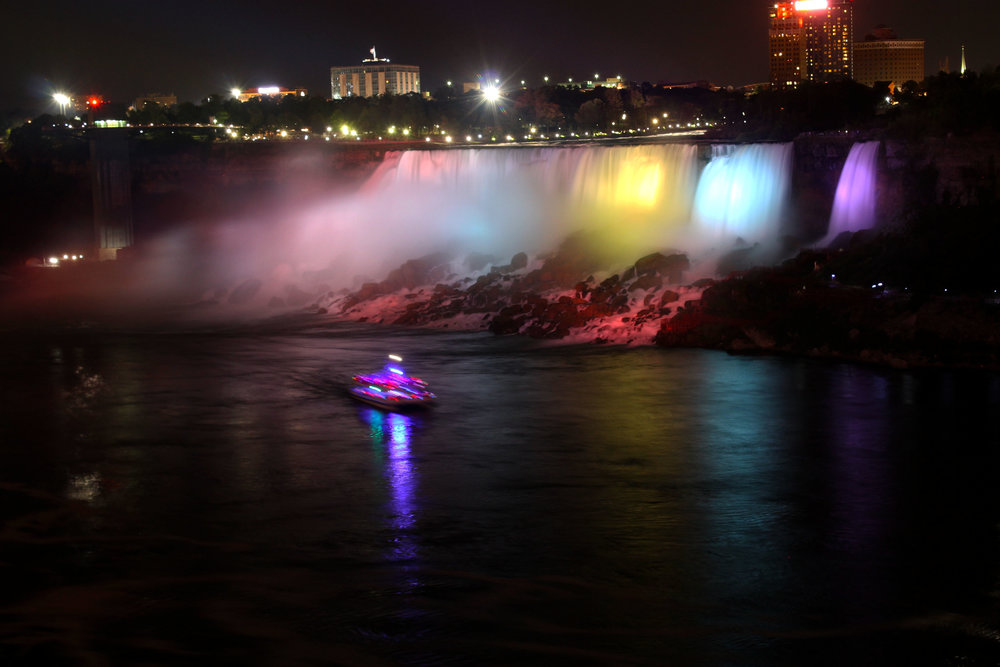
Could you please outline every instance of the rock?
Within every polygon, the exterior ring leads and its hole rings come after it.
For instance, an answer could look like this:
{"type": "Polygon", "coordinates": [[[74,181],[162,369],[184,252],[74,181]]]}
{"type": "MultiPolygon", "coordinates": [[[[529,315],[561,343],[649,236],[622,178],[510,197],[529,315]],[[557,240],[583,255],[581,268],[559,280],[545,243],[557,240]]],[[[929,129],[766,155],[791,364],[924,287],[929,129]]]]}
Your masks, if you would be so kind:
{"type": "Polygon", "coordinates": [[[678,301],[680,297],[678,293],[671,290],[664,290],[661,294],[659,303],[660,303],[661,308],[667,304],[678,301]]]}
{"type": "Polygon", "coordinates": [[[238,305],[244,305],[250,302],[260,289],[262,285],[261,281],[257,279],[249,279],[240,284],[230,295],[227,301],[231,304],[238,305]]]}
{"type": "Polygon", "coordinates": [[[649,290],[659,289],[663,283],[663,278],[659,274],[653,273],[647,273],[639,276],[629,287],[629,291],[638,289],[649,290]]]}
{"type": "Polygon", "coordinates": [[[687,256],[683,254],[673,254],[667,257],[660,253],[652,253],[637,260],[634,266],[636,274],[640,276],[651,273],[656,273],[662,276],[672,283],[679,283],[682,277],[683,272],[690,268],[690,262],[687,256]]]}

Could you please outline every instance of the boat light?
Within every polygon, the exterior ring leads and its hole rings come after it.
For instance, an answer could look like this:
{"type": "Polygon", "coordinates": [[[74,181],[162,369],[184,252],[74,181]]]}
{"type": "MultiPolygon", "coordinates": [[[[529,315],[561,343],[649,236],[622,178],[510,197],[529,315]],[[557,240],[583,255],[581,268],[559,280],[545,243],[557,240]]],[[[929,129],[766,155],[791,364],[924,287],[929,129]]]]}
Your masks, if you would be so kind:
{"type": "Polygon", "coordinates": [[[389,354],[388,356],[390,360],[397,361],[395,362],[400,362],[402,361],[402,357],[398,355],[394,354],[389,354]]]}

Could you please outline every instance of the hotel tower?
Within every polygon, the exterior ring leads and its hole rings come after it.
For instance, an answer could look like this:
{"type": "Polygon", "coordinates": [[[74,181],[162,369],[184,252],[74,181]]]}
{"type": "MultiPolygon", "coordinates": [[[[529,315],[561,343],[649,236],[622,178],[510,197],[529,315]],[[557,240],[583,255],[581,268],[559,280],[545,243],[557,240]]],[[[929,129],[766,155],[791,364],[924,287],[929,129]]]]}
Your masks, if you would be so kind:
{"type": "Polygon", "coordinates": [[[828,82],[853,78],[853,0],[800,0],[792,2],[775,2],[770,7],[769,39],[770,55],[770,80],[772,88],[793,88],[804,82],[828,82]]]}

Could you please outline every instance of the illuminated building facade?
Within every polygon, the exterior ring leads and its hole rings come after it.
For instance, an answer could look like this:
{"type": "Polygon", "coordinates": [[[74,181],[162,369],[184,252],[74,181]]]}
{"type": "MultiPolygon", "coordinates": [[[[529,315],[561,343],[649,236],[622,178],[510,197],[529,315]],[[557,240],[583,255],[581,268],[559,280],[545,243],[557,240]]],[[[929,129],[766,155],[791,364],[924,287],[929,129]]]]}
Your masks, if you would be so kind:
{"type": "Polygon", "coordinates": [[[865,40],[854,44],[854,79],[867,86],[873,86],[877,83],[893,83],[898,86],[908,81],[921,82],[924,78],[924,40],[906,39],[899,39],[894,31],[884,26],[877,26],[872,34],[866,35],[865,40]]]}
{"type": "Polygon", "coordinates": [[[853,0],[800,0],[774,3],[770,8],[769,39],[770,82],[773,88],[793,88],[804,82],[828,82],[853,78],[853,0]]]}
{"type": "Polygon", "coordinates": [[[172,107],[177,105],[178,101],[176,95],[172,94],[155,93],[151,93],[135,99],[133,106],[137,109],[142,109],[146,103],[151,103],[166,107],[172,107]]]}
{"type": "Polygon", "coordinates": [[[266,97],[283,97],[287,96],[306,97],[308,92],[305,88],[288,89],[275,86],[270,86],[239,90],[233,89],[232,94],[242,102],[246,102],[253,99],[258,99],[266,97]]]}
{"type": "Polygon", "coordinates": [[[400,95],[411,93],[420,94],[420,66],[391,64],[388,59],[376,57],[374,46],[371,48],[372,58],[363,60],[360,66],[331,67],[331,95],[334,100],[350,97],[371,97],[389,94],[400,95]]]}

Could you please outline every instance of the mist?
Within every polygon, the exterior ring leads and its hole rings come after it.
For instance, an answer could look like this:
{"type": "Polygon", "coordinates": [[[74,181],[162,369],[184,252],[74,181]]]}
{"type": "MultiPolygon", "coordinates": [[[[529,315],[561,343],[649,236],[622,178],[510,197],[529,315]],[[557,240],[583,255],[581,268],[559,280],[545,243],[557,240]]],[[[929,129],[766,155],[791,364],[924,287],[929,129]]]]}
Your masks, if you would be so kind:
{"type": "Polygon", "coordinates": [[[685,252],[692,259],[692,277],[712,274],[720,257],[736,248],[751,248],[764,260],[781,259],[781,238],[795,229],[787,211],[792,164],[791,144],[722,145],[707,147],[690,144],[648,144],[629,146],[496,147],[390,152],[357,189],[323,192],[309,170],[319,167],[306,161],[285,165],[275,178],[288,186],[282,197],[261,191],[235,215],[166,224],[160,234],[141,243],[113,268],[97,273],[115,275],[89,287],[89,278],[76,280],[69,291],[90,301],[117,300],[135,312],[171,306],[216,305],[244,311],[302,305],[307,296],[358,288],[363,282],[380,280],[403,262],[433,253],[448,253],[455,277],[471,274],[464,260],[471,254],[487,255],[496,264],[506,264],[514,253],[524,252],[534,258],[553,252],[570,235],[584,231],[596,264],[617,272],[650,252],[685,252]]]}

